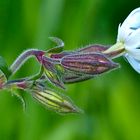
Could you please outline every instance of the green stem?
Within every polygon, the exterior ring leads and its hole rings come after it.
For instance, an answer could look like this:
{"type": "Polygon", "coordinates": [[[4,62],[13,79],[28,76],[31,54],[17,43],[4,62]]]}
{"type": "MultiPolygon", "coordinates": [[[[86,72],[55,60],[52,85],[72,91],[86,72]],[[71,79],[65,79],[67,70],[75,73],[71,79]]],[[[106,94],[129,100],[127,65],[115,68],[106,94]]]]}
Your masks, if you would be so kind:
{"type": "Polygon", "coordinates": [[[12,73],[12,74],[16,73],[17,70],[30,58],[34,56],[38,55],[42,54],[41,55],[45,53],[44,51],[41,51],[37,49],[29,49],[25,51],[19,55],[17,59],[16,59],[10,67],[10,69],[12,73]]]}

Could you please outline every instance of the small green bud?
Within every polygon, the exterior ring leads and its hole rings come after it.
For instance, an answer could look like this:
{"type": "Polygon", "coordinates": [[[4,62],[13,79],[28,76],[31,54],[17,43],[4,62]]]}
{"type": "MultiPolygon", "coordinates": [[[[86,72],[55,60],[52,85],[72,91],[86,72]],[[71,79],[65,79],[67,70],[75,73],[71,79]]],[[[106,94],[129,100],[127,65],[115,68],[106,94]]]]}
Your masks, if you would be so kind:
{"type": "Polygon", "coordinates": [[[64,95],[56,93],[56,92],[50,90],[44,89],[46,90],[33,90],[33,94],[32,94],[35,99],[40,103],[49,109],[56,111],[54,112],[63,113],[77,113],[81,110],[77,109],[79,108],[75,106],[69,98],[64,96],[64,95]]]}

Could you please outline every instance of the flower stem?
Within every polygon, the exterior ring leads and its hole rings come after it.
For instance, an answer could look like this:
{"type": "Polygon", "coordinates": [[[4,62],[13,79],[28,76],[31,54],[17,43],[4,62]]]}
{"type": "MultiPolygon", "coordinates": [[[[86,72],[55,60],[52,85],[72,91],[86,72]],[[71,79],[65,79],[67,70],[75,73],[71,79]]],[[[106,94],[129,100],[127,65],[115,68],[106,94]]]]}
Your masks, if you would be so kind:
{"type": "Polygon", "coordinates": [[[20,54],[18,57],[13,63],[10,67],[10,69],[12,73],[12,75],[16,73],[17,69],[18,71],[20,67],[30,58],[34,56],[41,56],[46,52],[42,51],[41,51],[37,49],[31,49],[27,50],[20,54]]]}

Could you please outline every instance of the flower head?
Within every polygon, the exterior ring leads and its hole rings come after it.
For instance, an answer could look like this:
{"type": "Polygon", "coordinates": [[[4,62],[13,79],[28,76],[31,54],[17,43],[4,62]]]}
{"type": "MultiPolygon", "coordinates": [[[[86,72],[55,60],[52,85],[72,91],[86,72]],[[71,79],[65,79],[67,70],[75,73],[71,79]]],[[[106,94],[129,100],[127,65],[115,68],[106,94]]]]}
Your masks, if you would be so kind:
{"type": "Polygon", "coordinates": [[[105,52],[107,53],[112,51],[121,50],[122,50],[122,54],[126,57],[128,61],[135,70],[139,73],[140,73],[140,41],[140,8],[136,8],[138,9],[133,10],[129,15],[124,21],[122,24],[119,24],[117,40],[117,43],[110,48],[106,51],[105,52]]]}
{"type": "Polygon", "coordinates": [[[125,55],[124,55],[135,70],[139,73],[140,73],[140,48],[139,50],[140,44],[140,8],[136,8],[138,9],[133,10],[123,23],[120,27],[119,25],[118,34],[117,41],[119,41],[124,42],[124,46],[126,51],[125,55]]]}

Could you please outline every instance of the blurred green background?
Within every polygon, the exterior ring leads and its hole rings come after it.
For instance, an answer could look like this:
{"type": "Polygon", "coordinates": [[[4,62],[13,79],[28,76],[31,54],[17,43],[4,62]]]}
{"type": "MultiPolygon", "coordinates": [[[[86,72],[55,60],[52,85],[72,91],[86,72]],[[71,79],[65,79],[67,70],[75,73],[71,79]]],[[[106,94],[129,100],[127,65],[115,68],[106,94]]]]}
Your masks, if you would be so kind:
{"type": "MultiPolygon", "coordinates": [[[[45,109],[39,104],[27,93],[23,93],[28,106],[24,113],[22,105],[19,99],[14,96],[8,91],[1,91],[0,96],[0,140],[78,140],[140,140],[140,75],[134,71],[130,65],[122,58],[114,60],[121,64],[121,68],[110,73],[105,74],[88,81],[67,86],[67,90],[66,94],[72,98],[75,103],[85,111],[84,114],[76,115],[60,115],[45,109]]],[[[16,57],[24,50],[31,48],[35,48],[47,50],[53,46],[48,39],[49,36],[56,36],[65,41],[65,49],[68,50],[75,49],[91,43],[107,44],[111,44],[115,43],[117,32],[118,24],[122,22],[132,10],[140,6],[137,0],[130,1],[122,0],[113,1],[111,0],[0,0],[0,53],[7,61],[9,65],[13,62],[16,57]]],[[[38,65],[33,59],[26,63],[24,67],[19,71],[15,77],[20,77],[36,73],[38,70],[38,65]]]]}

